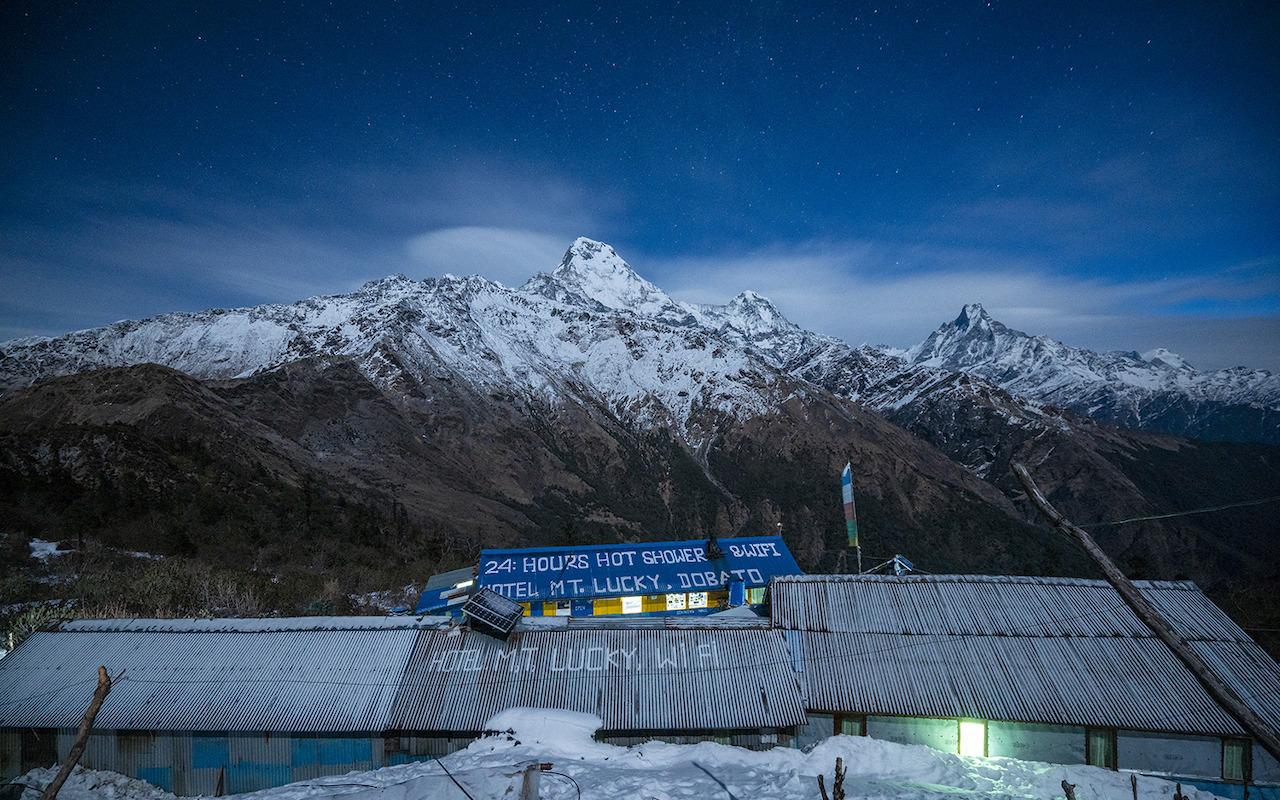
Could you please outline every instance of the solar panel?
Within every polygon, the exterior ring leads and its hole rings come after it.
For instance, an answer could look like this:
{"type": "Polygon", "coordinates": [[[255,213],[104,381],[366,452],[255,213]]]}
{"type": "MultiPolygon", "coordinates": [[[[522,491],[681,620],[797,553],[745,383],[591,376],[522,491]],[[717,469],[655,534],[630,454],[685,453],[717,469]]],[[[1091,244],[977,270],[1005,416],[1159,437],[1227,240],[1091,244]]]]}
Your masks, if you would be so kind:
{"type": "Polygon", "coordinates": [[[488,628],[504,637],[512,631],[525,611],[520,604],[484,587],[478,589],[462,608],[462,613],[481,629],[488,628]]]}

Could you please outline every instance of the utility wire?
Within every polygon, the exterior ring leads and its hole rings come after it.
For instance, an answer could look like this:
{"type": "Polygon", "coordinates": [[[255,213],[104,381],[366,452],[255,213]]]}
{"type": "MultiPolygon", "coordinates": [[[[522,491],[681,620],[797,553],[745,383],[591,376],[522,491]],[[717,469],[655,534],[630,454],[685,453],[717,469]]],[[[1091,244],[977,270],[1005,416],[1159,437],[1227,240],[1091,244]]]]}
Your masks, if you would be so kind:
{"type": "Polygon", "coordinates": [[[1094,528],[1124,524],[1132,522],[1152,520],[1214,512],[1234,508],[1246,507],[1280,501],[1280,496],[1273,497],[1256,500],[1165,514],[1133,518],[1110,522],[1095,523],[1076,526],[1082,528],[1094,528]]]}

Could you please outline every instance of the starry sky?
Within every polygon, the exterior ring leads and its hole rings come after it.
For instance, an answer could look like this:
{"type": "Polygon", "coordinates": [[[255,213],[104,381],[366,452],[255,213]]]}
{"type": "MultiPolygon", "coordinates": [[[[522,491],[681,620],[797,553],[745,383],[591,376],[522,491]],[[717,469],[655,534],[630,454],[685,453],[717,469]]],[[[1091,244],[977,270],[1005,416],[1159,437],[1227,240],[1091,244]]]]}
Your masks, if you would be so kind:
{"type": "Polygon", "coordinates": [[[1273,1],[1061,3],[958,0],[951,2],[775,2],[481,3],[284,0],[152,3],[9,0],[0,13],[0,340],[64,332],[173,311],[249,305],[346,292],[375,277],[480,274],[513,287],[554,266],[578,235],[607,242],[641,274],[681,301],[724,303],[747,288],[769,297],[796,324],[848,340],[908,348],[974,301],[1011,327],[1097,350],[1170,348],[1201,370],[1243,365],[1280,371],[1280,11],[1273,1]]]}

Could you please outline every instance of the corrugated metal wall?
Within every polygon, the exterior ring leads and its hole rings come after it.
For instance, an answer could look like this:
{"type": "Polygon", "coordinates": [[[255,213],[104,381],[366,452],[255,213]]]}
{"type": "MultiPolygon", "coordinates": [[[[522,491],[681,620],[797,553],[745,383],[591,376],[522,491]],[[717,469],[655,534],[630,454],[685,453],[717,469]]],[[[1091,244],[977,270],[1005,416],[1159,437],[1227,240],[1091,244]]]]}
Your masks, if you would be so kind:
{"type": "MultiPolygon", "coordinates": [[[[144,780],[179,796],[213,795],[221,778],[224,793],[248,792],[329,775],[343,774],[355,770],[363,771],[392,763],[385,755],[382,734],[298,734],[126,731],[96,731],[90,736],[79,763],[86,768],[109,770],[144,780]]],[[[72,728],[57,731],[57,762],[66,758],[77,734],[72,728]]]]}

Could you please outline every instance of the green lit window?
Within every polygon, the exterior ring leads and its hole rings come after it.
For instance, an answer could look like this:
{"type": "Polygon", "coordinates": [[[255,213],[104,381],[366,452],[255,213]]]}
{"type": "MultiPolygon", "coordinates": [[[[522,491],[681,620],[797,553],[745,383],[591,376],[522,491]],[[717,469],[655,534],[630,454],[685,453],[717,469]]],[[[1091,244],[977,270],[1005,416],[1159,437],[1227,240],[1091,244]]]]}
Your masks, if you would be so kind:
{"type": "Polygon", "coordinates": [[[1100,728],[1086,728],[1086,764],[1113,770],[1117,768],[1116,761],[1116,733],[1114,729],[1100,728]]]}
{"type": "Polygon", "coordinates": [[[986,721],[965,719],[959,721],[959,754],[969,756],[986,756],[986,721]]]}
{"type": "Polygon", "coordinates": [[[1223,739],[1223,751],[1222,776],[1224,780],[1230,781],[1247,782],[1250,778],[1251,744],[1248,740],[1238,739],[1223,739]]]}
{"type": "Polygon", "coordinates": [[[836,733],[841,734],[855,736],[865,736],[866,717],[859,715],[836,715],[836,733]]]}

